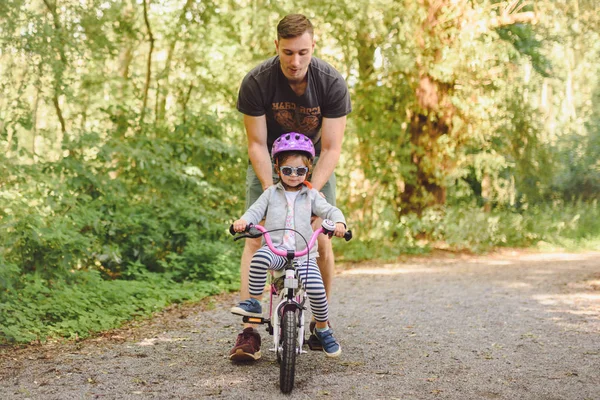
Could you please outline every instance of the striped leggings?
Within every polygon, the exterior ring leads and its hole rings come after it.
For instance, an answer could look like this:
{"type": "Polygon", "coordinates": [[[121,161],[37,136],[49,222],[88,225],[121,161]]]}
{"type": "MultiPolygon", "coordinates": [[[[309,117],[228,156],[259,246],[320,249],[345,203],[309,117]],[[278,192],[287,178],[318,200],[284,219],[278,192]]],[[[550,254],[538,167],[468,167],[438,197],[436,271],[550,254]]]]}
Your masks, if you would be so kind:
{"type": "MultiPolygon", "coordinates": [[[[328,303],[322,278],[315,258],[309,258],[308,263],[308,270],[306,260],[299,263],[294,261],[300,280],[304,286],[310,303],[312,313],[316,321],[325,323],[328,319],[328,303]]],[[[267,246],[262,246],[255,254],[252,259],[250,264],[249,281],[249,291],[251,296],[259,296],[263,293],[267,278],[267,269],[280,270],[284,268],[287,262],[287,258],[273,254],[267,246]]]]}

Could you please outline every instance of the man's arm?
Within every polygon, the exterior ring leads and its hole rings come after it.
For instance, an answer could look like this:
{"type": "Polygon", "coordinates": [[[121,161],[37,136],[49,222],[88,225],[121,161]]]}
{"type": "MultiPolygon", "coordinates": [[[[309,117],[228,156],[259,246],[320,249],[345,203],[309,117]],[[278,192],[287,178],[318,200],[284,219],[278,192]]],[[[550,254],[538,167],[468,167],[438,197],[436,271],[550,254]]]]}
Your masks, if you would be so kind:
{"type": "Polygon", "coordinates": [[[252,117],[254,116],[244,115],[244,124],[246,131],[248,142],[248,153],[250,161],[257,176],[261,183],[263,190],[272,185],[273,185],[272,165],[269,150],[267,147],[267,131],[266,116],[252,117]]]}
{"type": "Polygon", "coordinates": [[[336,118],[323,118],[322,124],[321,145],[321,151],[317,165],[312,174],[311,184],[316,190],[320,191],[327,182],[332,174],[339,160],[346,123],[346,116],[336,118]]]}

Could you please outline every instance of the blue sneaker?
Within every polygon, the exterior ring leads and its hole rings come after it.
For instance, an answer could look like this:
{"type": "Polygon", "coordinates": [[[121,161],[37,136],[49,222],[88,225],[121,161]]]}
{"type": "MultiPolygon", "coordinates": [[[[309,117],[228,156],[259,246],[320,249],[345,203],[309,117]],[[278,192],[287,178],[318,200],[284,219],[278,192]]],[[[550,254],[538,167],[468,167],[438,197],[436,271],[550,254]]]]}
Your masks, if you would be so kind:
{"type": "Polygon", "coordinates": [[[245,316],[254,317],[262,317],[262,308],[261,303],[257,300],[252,298],[241,302],[236,306],[231,308],[230,311],[234,314],[245,316]]]}
{"type": "Polygon", "coordinates": [[[314,330],[314,334],[320,342],[322,346],[324,351],[328,357],[337,357],[342,353],[341,347],[338,343],[333,336],[333,330],[330,328],[324,331],[320,331],[317,329],[314,330]]]}

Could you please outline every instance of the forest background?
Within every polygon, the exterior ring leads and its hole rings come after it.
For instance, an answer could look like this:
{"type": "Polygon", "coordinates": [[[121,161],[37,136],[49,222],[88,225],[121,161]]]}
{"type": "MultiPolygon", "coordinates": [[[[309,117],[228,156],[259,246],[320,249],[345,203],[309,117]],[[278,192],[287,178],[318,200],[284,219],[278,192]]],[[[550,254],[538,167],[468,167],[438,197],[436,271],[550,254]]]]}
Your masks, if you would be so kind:
{"type": "Polygon", "coordinates": [[[600,15],[594,0],[491,1],[487,0],[350,0],[345,2],[241,0],[3,0],[0,7],[0,344],[25,343],[59,337],[80,338],[117,326],[130,318],[148,315],[172,303],[197,300],[207,295],[238,288],[241,245],[226,234],[230,222],[244,211],[245,135],[235,104],[240,80],[254,65],[274,54],[275,24],[288,12],[303,12],[314,22],[317,45],[315,55],[335,65],[348,81],[353,103],[338,173],[338,204],[345,212],[356,239],[335,245],[338,260],[393,259],[404,253],[426,253],[433,250],[484,252],[500,246],[583,249],[600,249],[600,81],[600,15]]]}

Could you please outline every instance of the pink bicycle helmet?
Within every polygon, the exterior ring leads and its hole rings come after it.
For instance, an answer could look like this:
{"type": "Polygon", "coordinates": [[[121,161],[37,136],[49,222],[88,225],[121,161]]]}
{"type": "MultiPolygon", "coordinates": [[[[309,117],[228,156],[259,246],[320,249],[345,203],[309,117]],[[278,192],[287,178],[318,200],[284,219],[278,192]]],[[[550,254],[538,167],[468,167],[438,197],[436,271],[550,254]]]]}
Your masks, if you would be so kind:
{"type": "Polygon", "coordinates": [[[278,138],[275,141],[272,148],[272,155],[274,158],[277,154],[288,151],[301,151],[310,154],[311,158],[315,158],[315,151],[314,146],[311,140],[303,134],[295,132],[290,132],[282,135],[278,138]]]}

